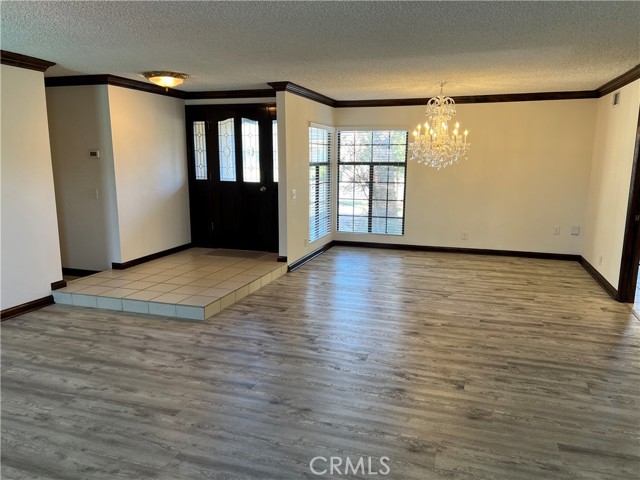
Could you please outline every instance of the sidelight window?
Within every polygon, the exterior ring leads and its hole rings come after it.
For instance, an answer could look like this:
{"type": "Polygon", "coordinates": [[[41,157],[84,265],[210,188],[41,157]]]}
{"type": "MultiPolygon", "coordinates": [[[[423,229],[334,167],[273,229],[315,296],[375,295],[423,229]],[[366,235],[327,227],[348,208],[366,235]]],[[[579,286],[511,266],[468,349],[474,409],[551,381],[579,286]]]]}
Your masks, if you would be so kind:
{"type": "Polygon", "coordinates": [[[259,122],[250,119],[242,118],[241,124],[242,134],[242,149],[243,171],[243,178],[244,182],[256,183],[260,181],[259,140],[259,122]]]}
{"type": "Polygon", "coordinates": [[[193,121],[193,131],[195,170],[195,180],[207,180],[208,176],[207,171],[207,157],[206,142],[205,121],[193,121]]]}
{"type": "Polygon", "coordinates": [[[278,164],[278,137],[277,120],[272,120],[272,133],[273,151],[272,150],[273,157],[273,181],[277,183],[279,179],[278,164]]]}
{"type": "Polygon", "coordinates": [[[234,119],[232,118],[231,118],[218,122],[219,157],[220,171],[220,181],[236,181],[235,144],[234,119]]]}

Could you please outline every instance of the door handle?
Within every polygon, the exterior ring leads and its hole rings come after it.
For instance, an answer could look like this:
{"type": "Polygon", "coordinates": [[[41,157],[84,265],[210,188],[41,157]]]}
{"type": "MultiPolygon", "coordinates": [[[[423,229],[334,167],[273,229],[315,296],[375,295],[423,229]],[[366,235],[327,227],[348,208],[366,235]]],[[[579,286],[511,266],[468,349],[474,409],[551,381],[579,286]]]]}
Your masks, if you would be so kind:
{"type": "Polygon", "coordinates": [[[260,187],[260,192],[266,192],[267,188],[265,186],[261,186],[263,187],[260,187]]]}

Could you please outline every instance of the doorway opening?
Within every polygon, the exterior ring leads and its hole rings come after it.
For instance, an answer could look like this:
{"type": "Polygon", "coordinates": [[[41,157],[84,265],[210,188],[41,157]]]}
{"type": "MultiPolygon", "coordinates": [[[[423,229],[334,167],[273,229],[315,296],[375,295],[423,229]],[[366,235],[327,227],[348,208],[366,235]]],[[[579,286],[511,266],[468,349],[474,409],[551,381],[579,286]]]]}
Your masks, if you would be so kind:
{"type": "Polygon", "coordinates": [[[275,104],[245,105],[203,105],[186,107],[191,228],[192,242],[195,246],[278,252],[278,195],[277,126],[275,104]]]}

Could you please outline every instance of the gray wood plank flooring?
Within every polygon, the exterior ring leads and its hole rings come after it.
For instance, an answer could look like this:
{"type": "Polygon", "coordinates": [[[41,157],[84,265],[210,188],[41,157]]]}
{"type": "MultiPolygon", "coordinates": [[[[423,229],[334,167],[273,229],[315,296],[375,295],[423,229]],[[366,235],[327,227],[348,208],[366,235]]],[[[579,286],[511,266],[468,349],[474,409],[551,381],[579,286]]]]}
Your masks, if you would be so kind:
{"type": "Polygon", "coordinates": [[[498,480],[556,479],[601,480],[638,479],[640,472],[640,323],[627,306],[612,301],[576,262],[335,247],[300,269],[284,276],[205,322],[196,323],[125,313],[56,305],[2,322],[2,479],[153,479],[157,480],[355,478],[498,480]],[[375,468],[381,457],[389,457],[390,474],[313,475],[308,464],[317,456],[356,460],[371,457],[375,468]]]}

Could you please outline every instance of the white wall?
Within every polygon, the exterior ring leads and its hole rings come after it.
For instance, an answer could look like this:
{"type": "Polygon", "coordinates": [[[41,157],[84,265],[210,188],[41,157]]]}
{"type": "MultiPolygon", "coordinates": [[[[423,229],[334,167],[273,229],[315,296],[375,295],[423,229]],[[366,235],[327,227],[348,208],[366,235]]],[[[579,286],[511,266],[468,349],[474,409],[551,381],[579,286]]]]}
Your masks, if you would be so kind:
{"type": "MultiPolygon", "coordinates": [[[[457,119],[465,129],[469,129],[471,146],[468,160],[440,171],[414,163],[408,163],[405,228],[405,236],[398,236],[335,233],[335,239],[421,245],[572,254],[581,254],[583,235],[571,236],[570,229],[573,225],[584,228],[586,203],[595,115],[594,100],[550,101],[474,104],[458,105],[457,119]],[[560,235],[553,235],[555,226],[560,226],[560,235]],[[461,240],[462,232],[468,232],[468,240],[461,240]]],[[[407,107],[353,108],[335,108],[335,127],[357,127],[404,128],[412,132],[416,125],[425,121],[424,106],[407,107]]]]}
{"type": "Polygon", "coordinates": [[[0,72],[1,145],[0,150],[1,194],[1,309],[12,307],[50,295],[52,282],[62,279],[61,265],[50,149],[43,73],[10,66],[2,65],[0,72]]]}
{"type": "Polygon", "coordinates": [[[333,122],[334,109],[327,106],[287,92],[277,92],[277,101],[279,144],[279,187],[280,255],[286,255],[290,264],[332,240],[331,234],[308,245],[309,213],[309,127],[311,122],[332,127],[333,122]],[[292,199],[291,192],[296,189],[296,199],[292,199]]]}
{"type": "Polygon", "coordinates": [[[52,155],[63,267],[92,270],[102,270],[111,268],[111,259],[119,256],[119,241],[115,192],[115,181],[109,110],[108,90],[106,84],[97,86],[51,87],[46,89],[52,155]],[[99,149],[100,159],[89,158],[89,150],[99,149]]]}
{"type": "Polygon", "coordinates": [[[112,136],[120,242],[120,258],[115,258],[114,262],[124,262],[185,244],[190,242],[190,230],[184,106],[183,100],[120,87],[108,86],[109,104],[112,136]]]}
{"type": "Polygon", "coordinates": [[[597,117],[593,148],[593,157],[587,214],[587,222],[586,237],[583,257],[600,272],[611,285],[618,288],[628,200],[631,178],[635,139],[640,103],[640,79],[620,89],[620,105],[612,107],[612,93],[597,100],[597,117]]]}

